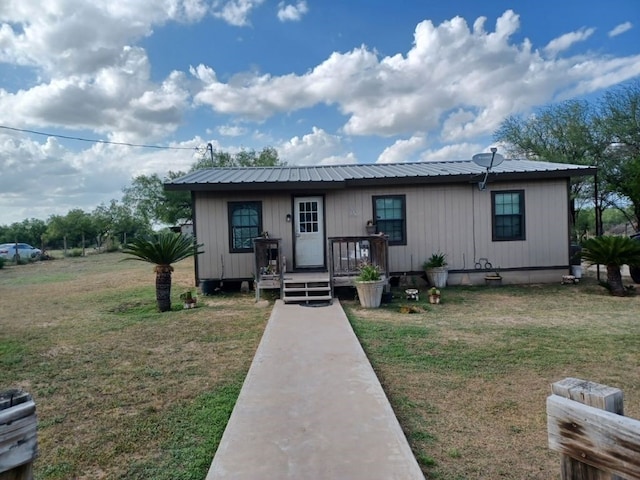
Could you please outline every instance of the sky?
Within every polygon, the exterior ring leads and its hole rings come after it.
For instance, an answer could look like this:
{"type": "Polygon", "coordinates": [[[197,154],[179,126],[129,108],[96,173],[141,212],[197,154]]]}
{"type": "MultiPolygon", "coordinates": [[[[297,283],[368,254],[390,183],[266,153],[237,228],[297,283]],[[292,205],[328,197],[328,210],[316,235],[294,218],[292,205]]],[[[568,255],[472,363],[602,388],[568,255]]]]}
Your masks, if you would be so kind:
{"type": "Polygon", "coordinates": [[[493,147],[493,132],[508,115],[531,115],[537,108],[570,99],[596,99],[608,90],[640,79],[640,3],[636,0],[488,0],[400,0],[59,0],[1,0],[0,5],[0,226],[33,218],[45,220],[78,208],[90,213],[101,204],[122,199],[122,190],[137,176],[189,170],[210,143],[214,149],[231,153],[273,147],[289,165],[315,165],[463,160],[493,147]]]}

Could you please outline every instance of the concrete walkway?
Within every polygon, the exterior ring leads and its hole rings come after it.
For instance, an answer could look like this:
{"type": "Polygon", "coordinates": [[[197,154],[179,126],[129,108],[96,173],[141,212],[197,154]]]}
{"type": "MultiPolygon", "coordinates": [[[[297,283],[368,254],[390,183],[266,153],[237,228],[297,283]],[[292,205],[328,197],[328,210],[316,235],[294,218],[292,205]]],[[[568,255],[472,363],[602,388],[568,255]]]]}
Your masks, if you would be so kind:
{"type": "Polygon", "coordinates": [[[306,479],[371,480],[420,479],[424,478],[377,378],[337,300],[331,306],[313,307],[286,304],[277,300],[232,414],[207,476],[206,480],[231,479],[255,480],[306,479]]]}

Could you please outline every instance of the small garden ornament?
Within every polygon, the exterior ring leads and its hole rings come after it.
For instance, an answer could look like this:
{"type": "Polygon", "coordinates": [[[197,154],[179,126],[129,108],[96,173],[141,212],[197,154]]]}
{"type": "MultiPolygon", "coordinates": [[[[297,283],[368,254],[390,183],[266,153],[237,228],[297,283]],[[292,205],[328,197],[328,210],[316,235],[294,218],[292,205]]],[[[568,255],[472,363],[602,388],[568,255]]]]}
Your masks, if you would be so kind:
{"type": "Polygon", "coordinates": [[[429,289],[428,294],[430,304],[440,304],[441,297],[441,293],[439,289],[435,287],[433,287],[429,289]]]}
{"type": "Polygon", "coordinates": [[[187,290],[180,295],[180,299],[182,300],[184,309],[187,309],[196,308],[197,298],[193,296],[193,292],[191,290],[187,290]]]}

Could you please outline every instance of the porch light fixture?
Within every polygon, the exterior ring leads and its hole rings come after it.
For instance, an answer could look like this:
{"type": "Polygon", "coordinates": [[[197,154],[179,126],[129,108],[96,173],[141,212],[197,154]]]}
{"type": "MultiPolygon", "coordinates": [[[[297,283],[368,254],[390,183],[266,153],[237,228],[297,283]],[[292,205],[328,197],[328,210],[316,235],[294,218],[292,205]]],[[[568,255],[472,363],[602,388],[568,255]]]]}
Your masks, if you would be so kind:
{"type": "Polygon", "coordinates": [[[289,223],[292,221],[292,217],[290,213],[289,212],[286,216],[286,222],[289,223]]]}

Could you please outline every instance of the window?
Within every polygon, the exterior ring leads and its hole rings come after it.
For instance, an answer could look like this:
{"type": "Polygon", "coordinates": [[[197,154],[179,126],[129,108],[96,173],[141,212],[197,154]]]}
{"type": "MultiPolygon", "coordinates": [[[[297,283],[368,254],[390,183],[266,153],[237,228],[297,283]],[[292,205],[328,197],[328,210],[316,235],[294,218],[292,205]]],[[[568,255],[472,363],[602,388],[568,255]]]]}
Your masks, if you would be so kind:
{"type": "Polygon", "coordinates": [[[406,200],[404,195],[398,195],[394,196],[373,196],[373,210],[377,232],[382,232],[389,237],[389,245],[407,245],[406,234],[406,200]]]}
{"type": "Polygon", "coordinates": [[[300,232],[319,232],[318,201],[303,201],[298,203],[299,211],[299,218],[298,220],[300,232]]]}
{"type": "Polygon", "coordinates": [[[493,241],[502,241],[525,240],[524,191],[520,190],[517,191],[504,191],[492,192],[492,205],[493,241]]]}
{"type": "Polygon", "coordinates": [[[253,244],[252,240],[260,235],[262,231],[262,207],[261,202],[228,202],[228,209],[229,235],[230,253],[250,252],[253,251],[253,244]]]}

